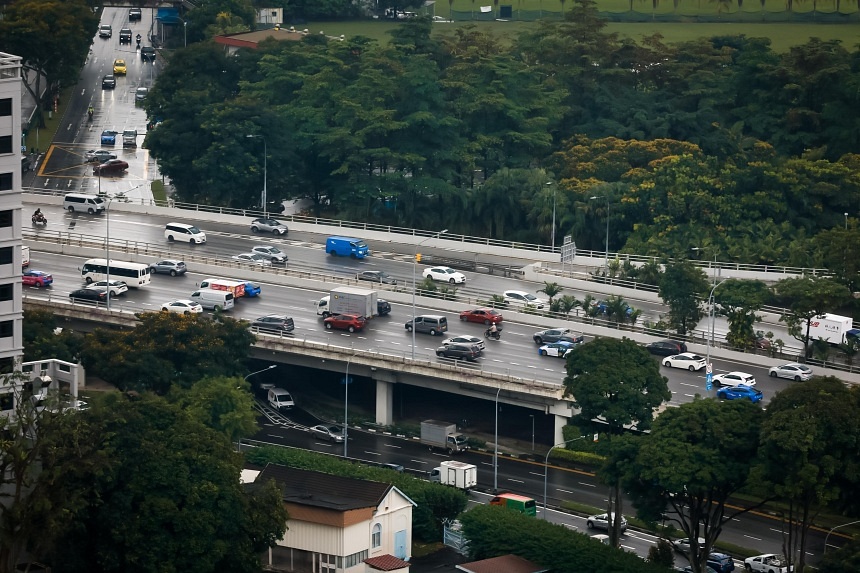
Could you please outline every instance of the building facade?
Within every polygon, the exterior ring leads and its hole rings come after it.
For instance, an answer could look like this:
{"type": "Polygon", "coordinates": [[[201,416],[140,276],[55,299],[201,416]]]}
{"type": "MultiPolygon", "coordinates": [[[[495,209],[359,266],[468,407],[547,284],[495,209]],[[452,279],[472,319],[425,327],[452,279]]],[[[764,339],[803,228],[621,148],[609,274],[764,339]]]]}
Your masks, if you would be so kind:
{"type": "MultiPolygon", "coordinates": [[[[23,353],[22,323],[23,319],[21,274],[22,264],[22,202],[21,198],[22,176],[22,122],[21,109],[22,87],[22,57],[0,52],[0,374],[9,373],[20,366],[23,353]]],[[[14,393],[12,388],[0,386],[0,415],[14,410],[14,393]]]]}

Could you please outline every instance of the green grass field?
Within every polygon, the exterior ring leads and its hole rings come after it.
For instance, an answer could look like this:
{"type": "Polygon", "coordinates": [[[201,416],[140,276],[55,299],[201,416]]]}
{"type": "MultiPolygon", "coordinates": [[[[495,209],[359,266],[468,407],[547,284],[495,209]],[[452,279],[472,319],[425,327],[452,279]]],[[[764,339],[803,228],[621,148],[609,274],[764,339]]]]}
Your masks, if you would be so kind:
{"type": "MultiPolygon", "coordinates": [[[[686,41],[702,37],[743,34],[750,37],[767,37],[771,39],[773,50],[783,52],[794,46],[805,44],[812,36],[827,40],[839,40],[846,49],[855,50],[860,41],[860,25],[773,23],[766,24],[740,23],[655,23],[609,23],[606,30],[637,40],[656,33],[662,34],[666,43],[686,41]]],[[[375,39],[380,42],[387,42],[390,37],[388,32],[400,24],[386,21],[340,22],[311,23],[302,25],[317,34],[320,30],[331,36],[343,35],[350,37],[361,35],[375,39]]],[[[471,25],[495,35],[504,40],[510,39],[517,33],[534,28],[538,22],[492,22],[468,22],[434,23],[434,33],[444,35],[457,28],[471,25]]]]}

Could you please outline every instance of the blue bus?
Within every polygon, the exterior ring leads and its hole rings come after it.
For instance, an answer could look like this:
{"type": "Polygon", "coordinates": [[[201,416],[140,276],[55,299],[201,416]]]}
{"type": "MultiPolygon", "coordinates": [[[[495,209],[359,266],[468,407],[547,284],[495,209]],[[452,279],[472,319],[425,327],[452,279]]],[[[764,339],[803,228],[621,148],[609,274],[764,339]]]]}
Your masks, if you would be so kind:
{"type": "Polygon", "coordinates": [[[347,256],[357,259],[362,259],[369,255],[370,251],[366,243],[362,239],[337,236],[332,236],[327,239],[326,244],[326,253],[335,256],[347,256]]]}

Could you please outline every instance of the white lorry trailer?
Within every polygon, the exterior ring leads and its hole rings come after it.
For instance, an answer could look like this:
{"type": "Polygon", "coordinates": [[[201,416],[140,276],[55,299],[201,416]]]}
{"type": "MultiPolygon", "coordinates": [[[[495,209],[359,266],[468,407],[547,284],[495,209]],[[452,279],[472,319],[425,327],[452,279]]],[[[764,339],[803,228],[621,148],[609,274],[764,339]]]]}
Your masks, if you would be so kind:
{"type": "MultiPolygon", "coordinates": [[[[809,340],[812,341],[823,339],[835,346],[849,342],[847,335],[852,328],[853,318],[827,313],[822,315],[814,317],[809,321],[809,340]]],[[[801,334],[805,335],[807,323],[805,321],[801,326],[801,334]]]]}
{"type": "Polygon", "coordinates": [[[426,420],[421,422],[420,444],[429,446],[430,449],[440,449],[444,450],[450,454],[462,452],[469,449],[467,437],[457,431],[456,424],[435,420],[426,420]]]}
{"type": "Polygon", "coordinates": [[[372,290],[345,286],[331,289],[329,296],[322,298],[317,305],[317,314],[325,317],[340,314],[357,314],[367,318],[371,318],[379,314],[378,303],[378,293],[372,290]]]}
{"type": "Polygon", "coordinates": [[[442,461],[439,467],[433,469],[430,473],[430,482],[437,482],[467,491],[477,485],[477,468],[475,465],[457,461],[442,461]]]}

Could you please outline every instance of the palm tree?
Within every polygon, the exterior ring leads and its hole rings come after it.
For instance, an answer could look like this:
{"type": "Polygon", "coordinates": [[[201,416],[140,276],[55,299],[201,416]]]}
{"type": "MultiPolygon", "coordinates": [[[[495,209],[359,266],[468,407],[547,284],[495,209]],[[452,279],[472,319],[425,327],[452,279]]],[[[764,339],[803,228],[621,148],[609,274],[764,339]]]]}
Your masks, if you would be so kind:
{"type": "Polygon", "coordinates": [[[581,305],[581,302],[577,300],[576,296],[570,295],[564,295],[558,300],[559,306],[559,312],[563,313],[566,316],[568,316],[571,310],[581,305]]]}
{"type": "Polygon", "coordinates": [[[549,300],[549,306],[551,307],[553,302],[553,298],[559,294],[564,288],[557,283],[545,281],[544,284],[544,288],[538,289],[537,293],[538,292],[546,294],[549,300]]]}

